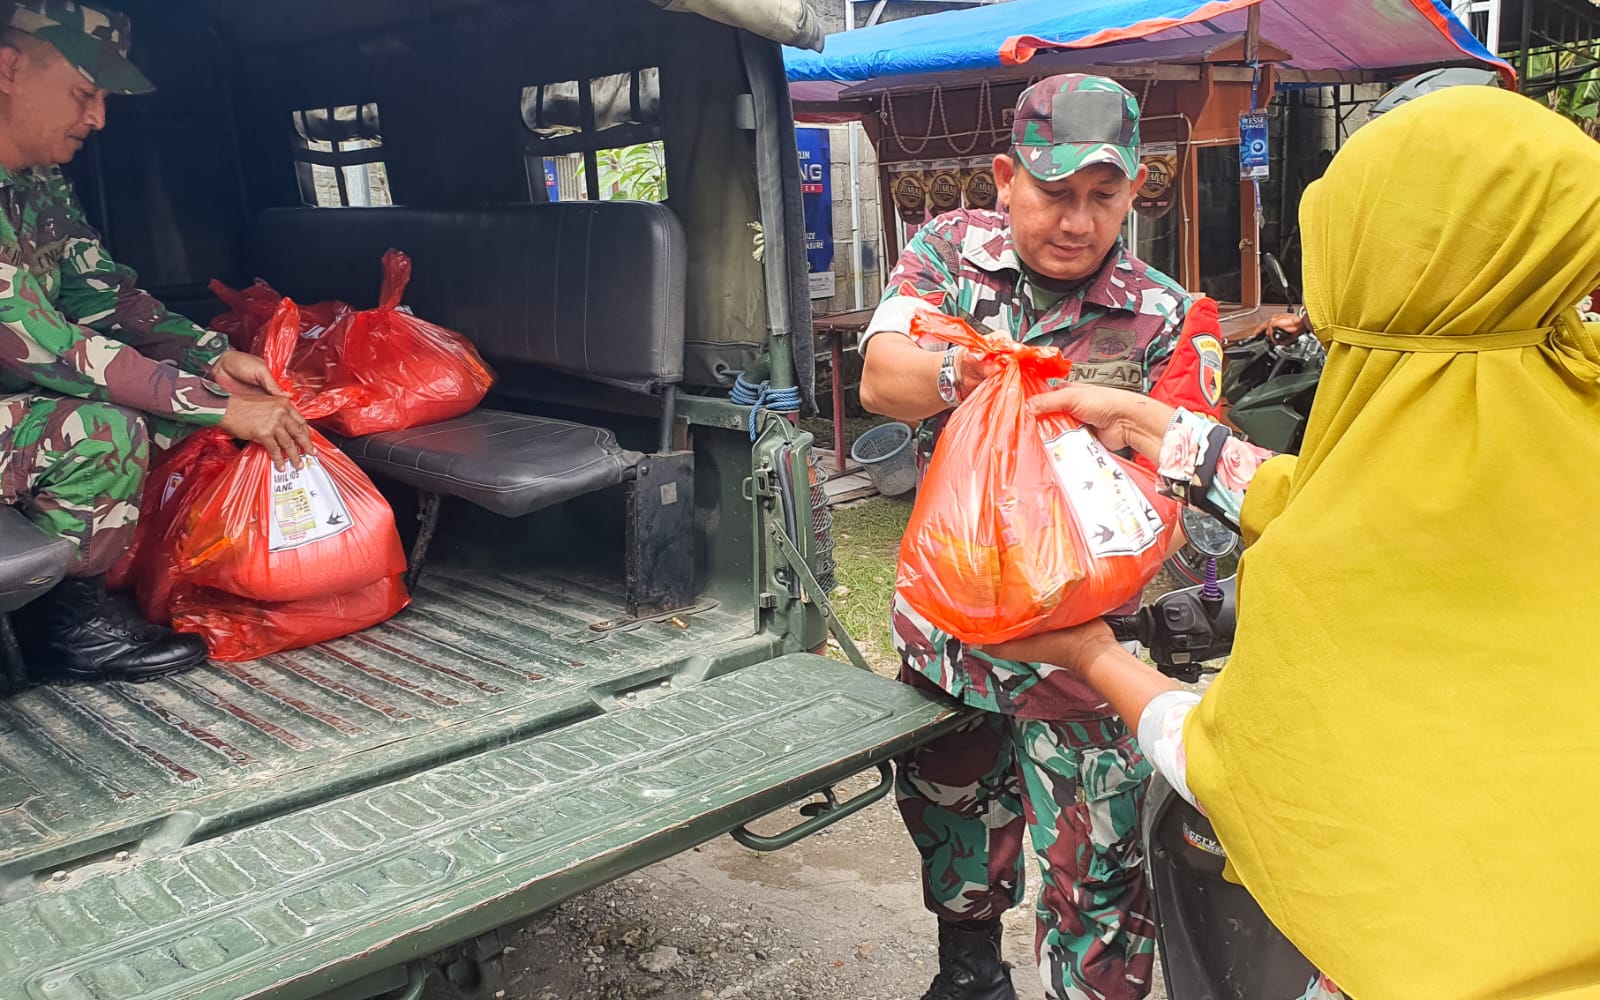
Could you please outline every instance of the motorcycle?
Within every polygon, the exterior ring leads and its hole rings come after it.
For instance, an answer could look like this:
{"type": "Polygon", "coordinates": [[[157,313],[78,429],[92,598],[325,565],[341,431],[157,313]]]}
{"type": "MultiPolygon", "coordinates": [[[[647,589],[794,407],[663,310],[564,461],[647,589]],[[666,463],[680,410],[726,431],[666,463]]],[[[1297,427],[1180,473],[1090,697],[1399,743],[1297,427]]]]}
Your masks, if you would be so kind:
{"type": "MultiPolygon", "coordinates": [[[[1264,323],[1251,337],[1233,344],[1225,352],[1223,395],[1229,404],[1225,417],[1247,440],[1276,452],[1296,453],[1302,440],[1326,355],[1306,318],[1303,306],[1297,306],[1294,315],[1296,322],[1287,330],[1264,323]]],[[[1300,296],[1290,284],[1275,256],[1263,253],[1263,268],[1291,301],[1299,302],[1300,296]]]]}
{"type": "MultiPolygon", "coordinates": [[[[1142,835],[1163,973],[1171,1000],[1294,1000],[1305,996],[1318,972],[1273,925],[1243,886],[1223,879],[1226,854],[1206,817],[1156,775],[1147,792],[1142,835]]],[[[1167,593],[1134,615],[1107,617],[1118,640],[1139,640],[1163,674],[1193,684],[1212,669],[1205,665],[1231,651],[1235,625],[1234,577],[1218,578],[1217,562],[1235,553],[1239,539],[1229,528],[1199,511],[1185,509],[1182,522],[1189,543],[1206,561],[1199,585],[1167,593]]]]}
{"type": "MultiPolygon", "coordinates": [[[[1265,322],[1248,337],[1226,346],[1222,393],[1228,405],[1223,418],[1248,441],[1279,453],[1297,453],[1301,444],[1326,356],[1305,315],[1304,306],[1295,307],[1294,322],[1287,331],[1265,322]]],[[[1166,561],[1168,568],[1178,579],[1192,585],[1202,584],[1206,557],[1192,545],[1186,545],[1166,561]]],[[[1275,257],[1268,252],[1262,256],[1264,270],[1293,302],[1301,300],[1275,257]]],[[[1233,565],[1225,564],[1223,574],[1232,572],[1233,565]]]]}

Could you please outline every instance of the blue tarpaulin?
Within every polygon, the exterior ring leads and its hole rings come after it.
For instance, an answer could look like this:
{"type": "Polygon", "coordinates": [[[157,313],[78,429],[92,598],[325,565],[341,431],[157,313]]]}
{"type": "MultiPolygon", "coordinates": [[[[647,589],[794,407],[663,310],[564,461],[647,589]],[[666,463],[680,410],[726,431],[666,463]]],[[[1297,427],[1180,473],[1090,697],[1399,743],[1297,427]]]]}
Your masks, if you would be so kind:
{"type": "Polygon", "coordinates": [[[784,52],[790,81],[852,83],[888,78],[1012,67],[1026,63],[1039,48],[1095,49],[1095,55],[1127,56],[1142,43],[1163,42],[1245,31],[1248,7],[1260,4],[1260,37],[1290,54],[1286,67],[1314,71],[1378,71],[1475,61],[1510,73],[1509,67],[1482,47],[1442,0],[1215,0],[1209,3],[1174,0],[1012,0],[982,7],[910,18],[828,36],[822,53],[787,48],[784,52]]]}

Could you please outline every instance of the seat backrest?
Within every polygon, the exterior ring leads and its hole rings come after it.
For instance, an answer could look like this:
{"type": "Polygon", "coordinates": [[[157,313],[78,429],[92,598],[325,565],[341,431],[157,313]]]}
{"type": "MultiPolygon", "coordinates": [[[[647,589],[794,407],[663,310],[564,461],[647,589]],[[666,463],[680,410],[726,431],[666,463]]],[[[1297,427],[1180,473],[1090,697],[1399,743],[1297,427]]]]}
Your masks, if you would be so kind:
{"type": "Polygon", "coordinates": [[[687,251],[682,225],[666,206],[639,202],[566,202],[453,211],[395,208],[304,208],[268,210],[260,216],[254,243],[257,274],[283,293],[304,302],[339,299],[364,309],[374,305],[380,292],[382,254],[391,247],[405,251],[413,260],[412,282],[402,299],[419,317],[465,334],[492,364],[533,364],[647,392],[682,379],[687,251]]]}

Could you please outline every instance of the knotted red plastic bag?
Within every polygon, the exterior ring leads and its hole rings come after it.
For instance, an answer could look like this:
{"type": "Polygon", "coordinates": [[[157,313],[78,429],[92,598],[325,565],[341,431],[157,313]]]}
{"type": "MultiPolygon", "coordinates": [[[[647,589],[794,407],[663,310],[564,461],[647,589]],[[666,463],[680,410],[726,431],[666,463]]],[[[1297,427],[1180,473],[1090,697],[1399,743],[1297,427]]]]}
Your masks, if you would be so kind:
{"type": "Polygon", "coordinates": [[[383,256],[384,279],[378,309],[356,312],[337,332],[331,344],[335,367],[329,386],[361,386],[370,393],[367,404],[344,410],[323,420],[321,424],[345,436],[357,436],[435,423],[470,412],[483,400],[493,382],[493,373],[463,335],[427,322],[399,309],[412,270],[409,256],[392,249],[383,256]]]}
{"type": "Polygon", "coordinates": [[[140,515],[132,545],[108,574],[107,583],[112,590],[132,590],[145,617],[152,622],[170,622],[173,594],[184,585],[177,555],[189,511],[206,488],[225,472],[242,451],[229,435],[213,427],[195,431],[166,453],[155,463],[146,479],[140,506],[140,515]]]}
{"type": "Polygon", "coordinates": [[[950,416],[930,462],[902,541],[896,586],[899,596],[937,628],[968,643],[992,643],[1078,624],[1113,610],[1138,594],[1160,566],[1180,507],[1176,500],[1161,496],[1151,474],[1105,449],[1090,430],[1064,414],[1032,415],[1025,400],[1050,388],[1049,379],[1066,377],[1071,365],[1055,348],[986,340],[960,320],[926,311],[913,319],[913,336],[944,340],[1001,363],[1001,370],[983,382],[950,416]]]}
{"type": "MultiPolygon", "coordinates": [[[[210,327],[225,334],[234,349],[259,353],[263,350],[262,332],[286,298],[259,278],[247,289],[236,290],[214,278],[208,287],[228,309],[211,320],[210,327]]],[[[299,307],[300,325],[288,366],[305,384],[318,388],[325,383],[333,367],[332,344],[336,340],[338,327],[353,314],[353,308],[344,302],[329,301],[299,307]]]]}
{"type": "MultiPolygon", "coordinates": [[[[390,507],[363,471],[313,429],[314,453],[299,467],[276,469],[264,447],[250,444],[196,500],[187,522],[177,559],[187,582],[259,601],[298,601],[347,593],[403,573],[406,560],[390,507]]],[[[263,357],[280,384],[291,384],[284,369],[299,322],[298,308],[285,299],[265,331],[263,357]]],[[[296,385],[296,404],[307,418],[323,416],[363,394],[358,391],[311,393],[296,385]]]]}
{"type": "Polygon", "coordinates": [[[255,659],[282,650],[298,648],[340,637],[381,623],[400,611],[410,602],[401,578],[389,577],[344,594],[290,602],[266,603],[212,589],[182,588],[173,603],[172,624],[176,630],[201,635],[213,659],[231,661],[255,659]]]}

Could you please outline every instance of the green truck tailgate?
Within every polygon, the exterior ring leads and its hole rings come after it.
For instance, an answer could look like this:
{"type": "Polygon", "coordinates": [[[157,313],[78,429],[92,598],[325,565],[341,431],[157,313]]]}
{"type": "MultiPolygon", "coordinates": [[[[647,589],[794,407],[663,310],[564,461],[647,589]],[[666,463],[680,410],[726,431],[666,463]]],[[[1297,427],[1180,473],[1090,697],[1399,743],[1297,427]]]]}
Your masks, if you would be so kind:
{"type": "Polygon", "coordinates": [[[36,892],[0,905],[0,977],[7,995],[46,1000],[172,1000],[311,997],[519,919],[584,889],[703,841],[958,724],[960,710],[881,677],[809,654],[794,654],[639,700],[636,706],[587,719],[154,857],[119,856],[41,881],[36,892]]]}

